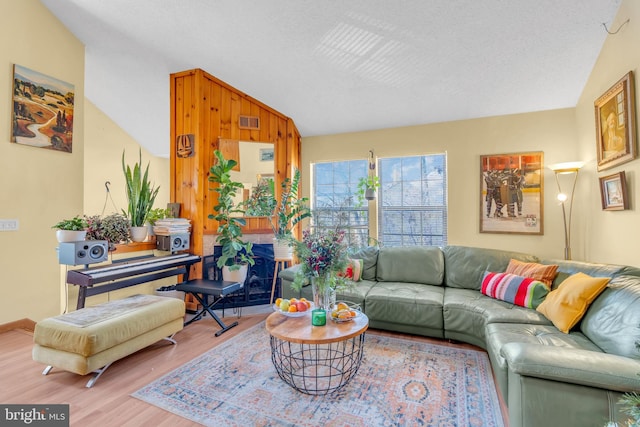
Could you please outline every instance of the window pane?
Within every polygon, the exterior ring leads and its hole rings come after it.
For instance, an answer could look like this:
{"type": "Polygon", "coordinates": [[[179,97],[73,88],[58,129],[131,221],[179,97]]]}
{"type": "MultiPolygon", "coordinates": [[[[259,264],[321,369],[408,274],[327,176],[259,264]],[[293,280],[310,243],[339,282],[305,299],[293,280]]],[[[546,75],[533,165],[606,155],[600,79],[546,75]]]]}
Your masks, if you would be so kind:
{"type": "Polygon", "coordinates": [[[431,245],[442,246],[447,244],[446,197],[446,154],[399,158],[379,159],[381,185],[379,213],[380,241],[387,246],[431,245]]]}

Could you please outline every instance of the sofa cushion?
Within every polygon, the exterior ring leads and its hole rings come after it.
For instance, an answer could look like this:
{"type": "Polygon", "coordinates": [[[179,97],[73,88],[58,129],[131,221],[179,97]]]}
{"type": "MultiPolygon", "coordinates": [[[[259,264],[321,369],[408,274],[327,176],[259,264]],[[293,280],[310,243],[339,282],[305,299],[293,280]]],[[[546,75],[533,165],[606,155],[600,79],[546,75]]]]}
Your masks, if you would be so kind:
{"type": "Polygon", "coordinates": [[[578,323],[585,313],[591,303],[605,288],[610,279],[609,278],[593,277],[583,273],[576,273],[568,278],[558,286],[559,287],[549,293],[543,303],[538,306],[537,310],[548,318],[561,332],[568,333],[570,329],[578,323]]]}
{"type": "Polygon", "coordinates": [[[508,391],[507,387],[508,373],[507,363],[501,352],[503,345],[511,342],[526,343],[565,348],[584,349],[598,352],[602,351],[586,337],[577,331],[570,334],[564,334],[551,325],[508,323],[491,323],[486,325],[486,347],[498,385],[503,396],[507,401],[508,391]]]}
{"type": "Polygon", "coordinates": [[[516,259],[525,262],[538,262],[538,258],[532,255],[509,251],[459,246],[446,246],[443,250],[445,261],[445,283],[447,287],[473,289],[479,291],[481,286],[482,279],[485,271],[504,272],[511,259],[516,259]]]}
{"type": "Polygon", "coordinates": [[[545,283],[528,277],[524,277],[513,274],[486,272],[482,282],[481,292],[485,295],[521,306],[534,309],[542,302],[549,292],[549,287],[545,283]]]}
{"type": "Polygon", "coordinates": [[[377,261],[378,253],[378,247],[372,246],[362,248],[352,252],[349,254],[350,258],[359,259],[363,259],[362,280],[376,280],[377,261]]]}
{"type": "Polygon", "coordinates": [[[444,274],[444,258],[441,249],[437,247],[384,247],[379,250],[377,262],[377,280],[380,282],[401,282],[436,285],[442,285],[444,274]]]}
{"type": "Polygon", "coordinates": [[[582,320],[580,326],[582,332],[605,352],[636,359],[640,359],[640,352],[635,343],[640,343],[640,276],[616,276],[611,280],[606,288],[591,305],[582,320]]]}
{"type": "Polygon", "coordinates": [[[550,288],[557,274],[558,264],[551,264],[547,265],[538,263],[522,262],[515,259],[511,259],[506,269],[505,273],[515,274],[516,275],[534,279],[543,282],[550,288]]]}
{"type": "Polygon", "coordinates": [[[443,318],[442,311],[444,288],[440,286],[433,286],[417,283],[395,282],[378,282],[368,293],[365,299],[365,312],[370,319],[388,324],[406,324],[443,331],[443,318]]]}
{"type": "Polygon", "coordinates": [[[346,268],[344,272],[344,277],[348,278],[355,282],[362,280],[363,261],[364,260],[360,259],[349,258],[347,264],[346,268]]]}
{"type": "Polygon", "coordinates": [[[550,321],[537,311],[485,296],[478,291],[467,289],[445,288],[443,312],[446,338],[461,340],[485,348],[485,325],[489,323],[522,323],[551,325],[550,321]]]}

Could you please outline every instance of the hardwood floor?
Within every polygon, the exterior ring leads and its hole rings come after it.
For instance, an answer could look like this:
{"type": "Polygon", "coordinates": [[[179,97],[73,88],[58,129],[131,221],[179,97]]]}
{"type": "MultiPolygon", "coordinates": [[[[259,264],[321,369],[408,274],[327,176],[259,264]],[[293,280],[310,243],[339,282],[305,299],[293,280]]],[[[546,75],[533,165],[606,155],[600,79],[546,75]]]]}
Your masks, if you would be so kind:
{"type": "MultiPolygon", "coordinates": [[[[1,360],[0,369],[0,402],[4,404],[70,404],[70,416],[71,426],[98,426],[102,427],[119,426],[165,426],[169,427],[194,426],[193,422],[131,397],[131,393],[241,332],[261,322],[268,314],[244,315],[239,319],[239,325],[217,338],[213,335],[219,326],[209,317],[191,324],[175,336],[178,342],[176,346],[159,342],[115,363],[103,374],[92,388],[84,387],[90,376],[81,376],[54,368],[47,376],[42,375],[43,365],[32,360],[31,353],[33,334],[28,330],[16,329],[0,333],[1,360]]],[[[370,331],[380,334],[460,347],[477,348],[466,344],[455,344],[440,340],[380,331],[370,331]]],[[[507,420],[505,405],[501,400],[503,416],[507,420]]],[[[235,320],[235,316],[226,315],[225,321],[235,320]]]]}

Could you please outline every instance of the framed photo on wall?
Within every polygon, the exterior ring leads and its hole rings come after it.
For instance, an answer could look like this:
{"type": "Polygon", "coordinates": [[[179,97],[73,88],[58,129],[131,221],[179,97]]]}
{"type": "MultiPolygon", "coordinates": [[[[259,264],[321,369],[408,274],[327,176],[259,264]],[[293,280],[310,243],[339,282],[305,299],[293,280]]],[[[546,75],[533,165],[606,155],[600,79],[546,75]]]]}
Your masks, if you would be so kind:
{"type": "Polygon", "coordinates": [[[597,165],[598,171],[608,169],[635,159],[637,155],[636,144],[635,99],[634,79],[633,72],[630,71],[607,91],[595,101],[597,165]]]}
{"type": "Polygon", "coordinates": [[[600,182],[600,186],[602,205],[602,210],[624,210],[628,208],[628,203],[626,185],[626,179],[625,172],[623,171],[611,175],[599,178],[600,182]]]}
{"type": "Polygon", "coordinates": [[[480,233],[501,233],[543,235],[543,152],[529,152],[506,154],[484,155],[480,156],[480,233]]]}

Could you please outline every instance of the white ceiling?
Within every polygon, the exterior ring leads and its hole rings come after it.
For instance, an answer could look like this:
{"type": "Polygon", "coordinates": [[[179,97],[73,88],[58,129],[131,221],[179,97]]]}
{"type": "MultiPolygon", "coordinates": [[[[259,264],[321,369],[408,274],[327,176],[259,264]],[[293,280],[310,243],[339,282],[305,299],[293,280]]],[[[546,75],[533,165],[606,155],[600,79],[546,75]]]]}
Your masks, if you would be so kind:
{"type": "Polygon", "coordinates": [[[85,96],[149,151],[158,156],[169,157],[169,74],[198,67],[294,119],[303,137],[422,124],[575,106],[607,35],[603,23],[609,27],[622,0],[185,0],[40,0],[86,45],[85,96]]]}

